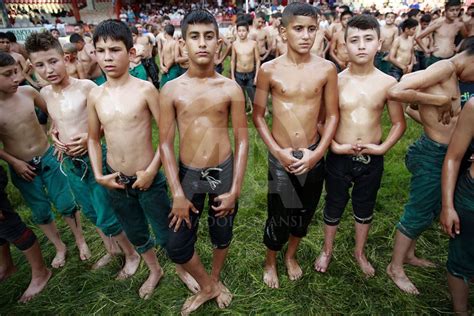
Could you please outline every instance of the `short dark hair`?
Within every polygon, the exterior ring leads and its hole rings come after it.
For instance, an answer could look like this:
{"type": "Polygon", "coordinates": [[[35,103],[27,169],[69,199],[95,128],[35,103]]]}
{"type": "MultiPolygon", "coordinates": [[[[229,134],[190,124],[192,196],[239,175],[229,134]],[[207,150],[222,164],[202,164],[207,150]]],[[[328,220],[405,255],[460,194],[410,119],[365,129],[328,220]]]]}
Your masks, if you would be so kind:
{"type": "Polygon", "coordinates": [[[70,43],[75,43],[73,44],[80,42],[84,42],[84,40],[82,36],[77,33],[72,33],[74,34],[71,34],[69,39],[70,43]]]}
{"type": "Polygon", "coordinates": [[[353,12],[348,10],[347,11],[343,11],[340,15],[340,17],[341,21],[343,17],[347,15],[350,15],[352,17],[354,16],[353,12]]]}
{"type": "Polygon", "coordinates": [[[249,26],[247,22],[245,21],[241,21],[243,20],[239,21],[236,24],[236,28],[240,27],[244,27],[248,30],[249,30],[249,26]]]}
{"type": "Polygon", "coordinates": [[[257,13],[256,17],[257,19],[260,18],[264,20],[264,22],[266,18],[266,14],[263,12],[261,11],[257,13]]]}
{"type": "Polygon", "coordinates": [[[137,35],[139,34],[137,27],[133,26],[131,26],[130,29],[131,33],[137,35]]]}
{"type": "Polygon", "coordinates": [[[474,55],[474,36],[470,36],[470,37],[465,38],[462,43],[459,52],[467,51],[466,52],[469,56],[474,55]]]}
{"type": "Polygon", "coordinates": [[[8,39],[9,41],[9,39],[6,33],[4,32],[0,32],[0,39],[8,39]]]}
{"type": "Polygon", "coordinates": [[[277,12],[272,14],[272,18],[281,18],[282,17],[282,13],[281,12],[277,12]]]}
{"type": "Polygon", "coordinates": [[[167,24],[164,28],[165,33],[171,36],[175,35],[174,34],[175,28],[172,24],[167,24]]]}
{"type": "Polygon", "coordinates": [[[50,30],[51,34],[53,31],[57,31],[59,33],[61,32],[56,28],[51,28],[50,30]]]}
{"type": "Polygon", "coordinates": [[[449,7],[456,6],[460,6],[462,5],[460,0],[450,0],[446,1],[445,5],[445,9],[448,9],[449,7]]]}
{"type": "Polygon", "coordinates": [[[386,12],[385,14],[385,18],[386,17],[391,14],[394,14],[392,15],[397,16],[397,14],[393,12],[386,12]]]}
{"type": "Polygon", "coordinates": [[[10,31],[8,31],[5,33],[10,42],[15,43],[17,42],[17,39],[14,33],[10,31]]]}
{"type": "Polygon", "coordinates": [[[200,24],[212,24],[214,27],[217,36],[219,36],[219,32],[217,22],[215,18],[209,11],[202,9],[196,9],[192,10],[185,15],[181,23],[182,37],[185,41],[187,30],[189,25],[200,24]]]}
{"type": "Polygon", "coordinates": [[[25,48],[28,54],[43,51],[47,51],[51,49],[55,49],[59,54],[63,55],[63,50],[59,41],[49,32],[42,32],[36,33],[37,32],[30,34],[27,38],[25,42],[25,48]]]}
{"type": "Polygon", "coordinates": [[[305,16],[314,18],[317,22],[317,12],[315,8],[307,3],[304,3],[294,2],[285,7],[283,11],[282,16],[282,25],[285,26],[285,27],[289,25],[291,19],[296,16],[305,16]]]}
{"type": "Polygon", "coordinates": [[[407,14],[407,17],[410,18],[415,17],[419,12],[420,14],[420,10],[415,8],[413,8],[409,10],[407,14]]]}
{"type": "Polygon", "coordinates": [[[0,67],[5,67],[15,65],[16,63],[15,59],[8,53],[2,52],[0,52],[0,67]]]}
{"type": "Polygon", "coordinates": [[[366,14],[360,14],[362,15],[353,16],[348,22],[345,32],[344,37],[346,40],[347,36],[349,27],[350,28],[356,28],[362,30],[367,30],[372,29],[376,31],[378,38],[380,38],[380,25],[376,18],[374,16],[366,14]]]}
{"type": "Polygon", "coordinates": [[[429,23],[431,22],[432,18],[433,17],[429,14],[425,14],[420,18],[420,22],[429,23]]]}
{"type": "Polygon", "coordinates": [[[133,39],[132,34],[129,27],[125,23],[121,21],[112,19],[108,19],[99,23],[96,28],[93,35],[93,41],[94,47],[100,39],[106,40],[110,38],[115,41],[123,42],[128,52],[133,46],[133,39]]]}
{"type": "Polygon", "coordinates": [[[412,18],[408,18],[402,22],[399,27],[402,31],[402,32],[406,30],[404,29],[411,28],[418,26],[418,21],[412,18]]]}

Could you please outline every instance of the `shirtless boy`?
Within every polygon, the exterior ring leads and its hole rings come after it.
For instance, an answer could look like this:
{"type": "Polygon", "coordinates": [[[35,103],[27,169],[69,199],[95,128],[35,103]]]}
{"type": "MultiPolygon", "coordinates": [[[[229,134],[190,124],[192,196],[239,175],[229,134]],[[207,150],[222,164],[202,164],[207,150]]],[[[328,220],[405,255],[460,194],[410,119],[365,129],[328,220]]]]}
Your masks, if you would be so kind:
{"type": "Polygon", "coordinates": [[[467,36],[467,31],[463,22],[458,19],[459,13],[461,8],[461,4],[460,0],[448,0],[445,5],[445,13],[444,18],[440,18],[434,21],[423,31],[418,35],[415,39],[419,47],[429,56],[426,61],[426,67],[440,60],[452,57],[455,53],[456,48],[454,43],[456,35],[460,32],[463,36],[467,36]],[[434,41],[431,48],[427,48],[421,40],[432,33],[434,41]]]}
{"type": "Polygon", "coordinates": [[[24,303],[28,302],[37,295],[44,289],[52,274],[50,270],[46,268],[37,238],[33,231],[26,226],[19,216],[13,209],[8,199],[6,192],[6,187],[8,182],[8,178],[4,169],[0,165],[0,282],[4,281],[17,271],[12,259],[10,248],[10,242],[19,250],[23,252],[30,266],[32,274],[30,284],[19,300],[19,302],[24,303]]]}
{"type": "Polygon", "coordinates": [[[179,75],[181,75],[185,73],[189,67],[189,59],[187,49],[184,41],[182,38],[177,41],[175,48],[175,61],[179,66],[179,75]]]}
{"type": "Polygon", "coordinates": [[[265,27],[265,13],[261,12],[258,13],[255,21],[256,27],[250,32],[249,37],[251,40],[255,40],[257,42],[260,55],[260,60],[262,64],[267,61],[270,60],[269,56],[272,50],[272,46],[271,35],[265,27]]]}
{"type": "Polygon", "coordinates": [[[453,303],[453,312],[458,315],[469,315],[468,299],[469,295],[469,284],[474,278],[474,250],[473,246],[474,238],[473,232],[474,214],[474,163],[471,162],[469,168],[460,170],[461,161],[472,142],[474,138],[474,98],[471,98],[462,111],[452,136],[444,162],[442,172],[442,208],[440,216],[440,220],[443,230],[451,237],[449,247],[447,266],[448,274],[448,283],[453,303]]]}
{"type": "Polygon", "coordinates": [[[396,83],[394,79],[378,70],[374,67],[374,58],[381,44],[379,23],[376,18],[369,15],[354,16],[348,23],[345,38],[350,64],[348,68],[339,74],[338,81],[340,120],[326,160],[326,205],[324,209],[324,233],[325,237],[323,250],[315,262],[315,270],[323,273],[327,270],[333,251],[333,246],[337,230],[344,210],[350,197],[349,190],[353,185],[351,198],[354,212],[355,228],[355,245],[354,256],[363,273],[368,277],[374,276],[375,270],[365,256],[364,250],[373,216],[377,193],[382,179],[384,160],[383,156],[401,137],[406,127],[403,110],[399,102],[391,101],[387,102],[387,90],[396,83]],[[386,139],[382,142],[382,116],[386,102],[392,126],[386,139]]]}
{"type": "MultiPolygon", "coordinates": [[[[137,31],[136,36],[134,36],[134,45],[142,45],[134,47],[142,47],[143,50],[141,60],[141,66],[140,68],[144,67],[146,74],[143,76],[135,76],[140,78],[149,77],[154,86],[159,90],[159,69],[157,65],[153,56],[153,49],[156,43],[156,40],[153,35],[149,33],[145,34],[139,31],[136,27],[131,27],[132,35],[134,35],[134,29],[137,31]]],[[[146,78],[142,80],[147,80],[146,78]]]]}
{"type": "Polygon", "coordinates": [[[296,259],[297,249],[302,238],[307,234],[308,228],[320,198],[324,177],[324,155],[336,131],[338,116],[337,73],[334,64],[315,55],[310,52],[318,27],[316,9],[307,3],[292,3],[283,10],[282,22],[288,43],[288,53],[263,65],[260,70],[257,82],[257,91],[254,104],[253,121],[269,151],[268,190],[268,216],[264,233],[264,243],[267,248],[263,280],[269,288],[279,288],[279,281],[277,271],[277,254],[288,241],[288,247],[285,257],[285,263],[290,280],[296,280],[302,277],[303,272],[296,259]],[[269,93],[271,94],[273,110],[273,123],[271,131],[264,118],[269,93]],[[326,121],[324,135],[318,134],[318,121],[326,121]],[[325,118],[320,116],[323,111],[327,114],[325,118]]]}
{"type": "Polygon", "coordinates": [[[409,200],[405,206],[404,214],[397,225],[397,230],[391,263],[387,266],[387,273],[395,283],[402,291],[413,294],[419,294],[418,290],[406,275],[403,267],[403,263],[424,267],[431,267],[435,265],[424,259],[416,258],[415,253],[416,240],[422,232],[429,228],[441,209],[441,172],[448,145],[455,127],[460,107],[460,95],[458,81],[474,81],[474,38],[465,39],[466,50],[447,60],[437,62],[425,70],[413,73],[403,77],[402,81],[389,90],[389,99],[418,105],[420,118],[423,125],[424,135],[408,148],[406,160],[406,165],[412,175],[409,200]]]}
{"type": "Polygon", "coordinates": [[[83,65],[78,61],[77,56],[77,50],[75,45],[71,43],[65,43],[63,48],[64,54],[64,61],[66,68],[68,76],[73,78],[82,79],[87,79],[86,76],[83,65]]]}
{"type": "Polygon", "coordinates": [[[95,178],[98,183],[109,189],[109,204],[119,220],[128,238],[145,261],[150,273],[148,278],[139,289],[139,296],[144,299],[149,299],[163,274],[154,251],[155,241],[149,232],[148,225],[151,224],[158,244],[165,246],[167,237],[167,219],[170,208],[169,200],[167,196],[165,178],[159,170],[161,164],[159,151],[154,152],[152,141],[152,117],[158,122],[158,92],[151,83],[132,77],[128,72],[129,58],[135,54],[130,30],[125,23],[114,20],[105,20],[97,26],[93,39],[99,64],[107,76],[107,82],[102,86],[93,88],[89,94],[87,102],[89,127],[88,151],[95,178]],[[100,143],[102,125],[107,146],[106,161],[104,166],[102,149],[100,143]]]}
{"type": "Polygon", "coordinates": [[[381,48],[377,53],[375,57],[375,66],[384,73],[388,73],[390,68],[390,64],[386,60],[388,56],[393,43],[395,39],[398,35],[399,29],[395,24],[396,14],[392,12],[387,12],[385,15],[385,24],[380,27],[380,37],[382,41],[381,48]]]}
{"type": "Polygon", "coordinates": [[[389,75],[393,76],[398,82],[403,75],[412,72],[413,66],[415,62],[414,46],[415,44],[414,37],[418,24],[417,20],[410,18],[408,18],[401,23],[400,28],[402,33],[395,39],[390,49],[388,61],[392,63],[392,67],[389,71],[389,75]]]}
{"type": "Polygon", "coordinates": [[[190,66],[187,72],[166,86],[160,94],[160,149],[167,178],[172,192],[173,202],[170,218],[167,252],[172,261],[183,266],[185,270],[195,278],[200,287],[200,291],[187,299],[182,308],[182,314],[187,315],[209,300],[216,298],[219,308],[225,308],[231,303],[232,295],[219,279],[231,243],[233,222],[238,208],[237,200],[240,194],[247,160],[248,146],[247,123],[244,108],[244,97],[241,89],[235,82],[216,73],[214,67],[214,58],[219,40],[217,23],[213,15],[205,10],[191,10],[181,22],[182,35],[188,49],[190,66]],[[195,249],[199,219],[204,210],[205,195],[209,195],[208,221],[211,240],[213,247],[212,271],[209,276],[195,249]],[[174,151],[174,142],[176,125],[179,132],[179,168],[176,162],[174,151]],[[232,152],[228,129],[230,116],[235,142],[235,153],[232,152]]]}
{"type": "Polygon", "coordinates": [[[76,47],[78,60],[81,64],[84,70],[87,79],[91,80],[98,85],[105,83],[106,79],[99,66],[96,59],[94,46],[89,43],[86,44],[83,38],[80,34],[75,33],[70,36],[70,43],[73,43],[76,47]]]}
{"type": "Polygon", "coordinates": [[[328,42],[326,38],[326,34],[325,30],[319,29],[318,30],[315,39],[314,43],[311,49],[311,53],[315,54],[321,58],[325,58],[326,53],[329,48],[328,42]]]}
{"type": "MultiPolygon", "coordinates": [[[[426,56],[423,50],[417,45],[415,45],[415,53],[416,63],[413,70],[414,71],[422,70],[426,68],[426,56]]],[[[416,36],[422,32],[428,27],[431,22],[432,18],[430,14],[424,14],[420,19],[419,23],[419,27],[417,28],[417,32],[416,36]]],[[[432,46],[433,40],[432,33],[421,40],[426,48],[429,50],[432,46]]]]}
{"type": "Polygon", "coordinates": [[[140,259],[125,235],[120,224],[112,210],[108,205],[107,191],[95,181],[87,152],[87,145],[88,127],[86,101],[89,91],[96,86],[93,82],[86,80],[77,80],[68,76],[65,62],[67,58],[63,53],[60,43],[49,33],[34,33],[27,38],[25,44],[34,68],[50,85],[41,89],[41,94],[47,105],[48,112],[58,133],[52,136],[57,150],[61,152],[61,170],[66,176],[73,193],[85,216],[95,225],[108,253],[94,265],[93,269],[99,268],[110,262],[113,255],[120,251],[114,244],[118,243],[124,252],[126,260],[125,267],[119,274],[120,279],[134,274],[138,267],[140,259]]]}
{"type": "Polygon", "coordinates": [[[257,42],[249,39],[248,36],[249,26],[246,22],[242,21],[237,23],[237,33],[238,39],[232,44],[231,67],[231,78],[236,81],[239,85],[246,93],[250,101],[250,104],[248,108],[248,112],[252,112],[252,104],[254,100],[256,79],[260,65],[260,57],[257,42]]]}
{"type": "Polygon", "coordinates": [[[275,55],[277,57],[287,53],[287,41],[286,36],[283,36],[282,33],[284,30],[284,28],[281,24],[279,27],[279,34],[276,39],[275,55]]]}
{"type": "Polygon", "coordinates": [[[344,40],[347,24],[350,19],[354,14],[350,11],[345,11],[341,13],[340,19],[342,28],[333,35],[331,41],[329,50],[331,59],[335,63],[337,71],[339,72],[343,70],[347,67],[348,63],[348,57],[347,50],[345,46],[345,42],[344,40]]]}
{"type": "Polygon", "coordinates": [[[27,86],[18,87],[19,83],[16,62],[10,55],[0,52],[0,97],[2,101],[0,108],[0,139],[3,144],[3,149],[0,149],[0,158],[6,161],[10,166],[12,182],[18,188],[26,203],[31,209],[33,222],[38,225],[56,249],[56,254],[51,264],[54,269],[65,265],[67,248],[60,237],[54,221],[51,205],[53,203],[68,225],[73,233],[81,260],[88,260],[91,255],[83,236],[79,213],[65,176],[61,174],[59,164],[53,156],[53,149],[36,118],[34,107],[39,107],[45,112],[47,111],[45,102],[37,91],[31,87],[27,86]]]}
{"type": "Polygon", "coordinates": [[[167,24],[164,29],[165,35],[165,39],[162,44],[162,48],[160,56],[160,69],[162,73],[160,84],[161,89],[167,82],[172,80],[179,76],[179,66],[176,64],[174,59],[175,55],[175,50],[176,42],[173,37],[175,29],[172,24],[167,24]]]}

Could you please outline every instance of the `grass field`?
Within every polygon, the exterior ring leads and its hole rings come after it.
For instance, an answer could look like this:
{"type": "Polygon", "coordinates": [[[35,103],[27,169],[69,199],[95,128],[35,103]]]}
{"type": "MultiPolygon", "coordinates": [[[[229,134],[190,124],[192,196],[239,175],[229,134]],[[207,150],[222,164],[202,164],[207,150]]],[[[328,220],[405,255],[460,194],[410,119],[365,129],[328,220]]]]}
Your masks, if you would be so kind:
{"type": "MultiPolygon", "coordinates": [[[[402,294],[389,279],[384,270],[390,259],[395,228],[408,196],[409,174],[404,165],[404,156],[408,146],[421,134],[421,128],[409,119],[405,137],[386,155],[384,177],[378,197],[374,222],[368,241],[367,256],[377,270],[375,278],[365,279],[352,257],[354,233],[351,206],[347,207],[336,241],[333,260],[327,273],[323,275],[313,271],[313,263],[322,246],[322,210],[324,198],[320,202],[308,236],[302,242],[298,256],[304,272],[303,278],[295,283],[288,280],[282,263],[279,268],[280,278],[280,289],[270,290],[262,283],[262,273],[265,248],[262,242],[264,222],[266,217],[267,152],[249,117],[250,150],[247,170],[234,231],[234,238],[223,274],[223,281],[235,295],[231,307],[221,312],[215,302],[206,303],[198,314],[220,313],[239,314],[382,314],[438,314],[449,313],[451,309],[444,264],[446,259],[448,238],[440,232],[437,223],[419,239],[418,254],[436,262],[439,266],[433,269],[407,268],[407,273],[421,292],[418,297],[402,294]]],[[[69,249],[68,262],[64,268],[55,271],[46,290],[33,301],[26,305],[16,303],[23,290],[28,286],[30,274],[27,262],[20,252],[12,248],[14,260],[20,271],[0,285],[0,314],[59,314],[63,315],[80,314],[178,314],[183,302],[190,294],[175,274],[173,265],[161,249],[158,256],[166,274],[152,298],[147,301],[140,300],[137,293],[139,287],[148,275],[143,262],[134,278],[124,281],[115,281],[114,278],[122,262],[118,259],[100,271],[90,271],[90,266],[105,253],[101,242],[92,225],[83,220],[86,239],[93,253],[93,257],[88,263],[81,262],[71,234],[62,219],[57,219],[58,226],[69,249]]],[[[10,184],[8,191],[14,205],[23,218],[39,237],[45,259],[49,264],[54,256],[54,248],[48,243],[46,238],[31,222],[31,215],[16,189],[10,184]]],[[[207,220],[201,220],[197,250],[208,268],[210,264],[212,252],[207,231],[207,220]]],[[[385,114],[384,121],[386,135],[389,122],[385,114]]]]}

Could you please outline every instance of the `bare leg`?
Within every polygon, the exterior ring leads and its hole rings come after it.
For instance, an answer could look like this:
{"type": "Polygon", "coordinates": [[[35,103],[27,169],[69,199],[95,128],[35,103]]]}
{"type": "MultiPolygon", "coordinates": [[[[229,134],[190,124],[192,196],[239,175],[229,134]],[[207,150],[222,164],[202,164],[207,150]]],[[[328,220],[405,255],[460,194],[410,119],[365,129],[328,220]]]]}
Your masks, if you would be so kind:
{"type": "Polygon", "coordinates": [[[406,275],[403,266],[405,258],[411,245],[413,240],[409,238],[397,230],[395,238],[395,243],[392,256],[392,259],[386,270],[387,273],[394,283],[403,291],[410,294],[419,294],[418,290],[406,275]]]}
{"type": "Polygon", "coordinates": [[[186,271],[182,265],[178,264],[175,265],[176,268],[176,272],[178,276],[181,280],[194,295],[200,291],[200,287],[196,280],[186,271]]]}
{"type": "Polygon", "coordinates": [[[296,259],[296,255],[299,244],[301,240],[302,239],[291,235],[290,235],[289,239],[287,253],[286,251],[285,258],[285,264],[287,268],[287,272],[290,280],[295,281],[293,280],[297,280],[301,278],[303,274],[303,272],[301,268],[296,259]]]}
{"type": "Polygon", "coordinates": [[[64,219],[70,228],[75,238],[75,241],[79,251],[80,259],[83,261],[87,260],[91,257],[91,253],[86,242],[84,238],[81,224],[80,219],[80,213],[76,211],[74,217],[69,217],[65,216],[64,219]]]}
{"type": "Polygon", "coordinates": [[[46,268],[38,241],[34,242],[33,246],[23,252],[25,255],[31,267],[32,275],[31,281],[28,287],[19,300],[19,302],[24,303],[29,301],[38,294],[44,289],[52,274],[50,270],[46,268]]]}
{"type": "Polygon", "coordinates": [[[56,250],[56,254],[51,264],[52,268],[59,268],[65,266],[66,259],[67,247],[62,241],[56,226],[54,222],[43,225],[39,225],[40,228],[47,237],[49,241],[53,244],[56,250]]]}
{"type": "Polygon", "coordinates": [[[323,249],[317,259],[315,260],[314,267],[317,272],[324,273],[326,272],[332,257],[333,247],[334,241],[336,234],[338,226],[337,225],[333,226],[328,225],[324,223],[324,242],[323,249]]]}
{"type": "Polygon", "coordinates": [[[125,256],[125,264],[121,271],[117,274],[117,279],[123,280],[135,274],[139,266],[140,262],[140,256],[135,250],[133,246],[123,231],[117,235],[112,238],[114,244],[116,243],[122,250],[125,256]]]}
{"type": "Polygon", "coordinates": [[[436,267],[436,264],[428,260],[416,257],[415,253],[416,241],[417,240],[413,240],[411,244],[406,257],[404,263],[419,267],[436,267]]]}
{"type": "Polygon", "coordinates": [[[355,222],[355,247],[354,256],[362,271],[367,277],[372,277],[375,275],[375,271],[373,267],[367,259],[365,255],[365,247],[370,227],[370,224],[362,224],[355,222]]]}
{"type": "Polygon", "coordinates": [[[188,315],[192,312],[198,309],[201,305],[210,300],[217,297],[221,292],[220,288],[218,285],[207,272],[201,262],[199,257],[195,251],[193,257],[186,263],[182,265],[185,270],[191,274],[198,283],[201,289],[198,293],[188,298],[183,305],[181,312],[182,315],[188,315]]]}
{"type": "Polygon", "coordinates": [[[17,270],[13,262],[10,251],[10,245],[11,244],[7,243],[1,246],[0,247],[0,282],[5,280],[10,276],[17,271],[17,270]]]}
{"type": "Polygon", "coordinates": [[[228,247],[224,249],[214,249],[213,254],[213,259],[211,276],[214,281],[217,282],[220,289],[220,294],[216,298],[217,303],[219,308],[224,309],[222,308],[227,308],[230,304],[232,300],[232,294],[228,288],[220,281],[220,274],[224,265],[226,257],[228,253],[229,248],[228,247]]]}
{"type": "Polygon", "coordinates": [[[453,312],[458,315],[469,315],[468,307],[469,289],[469,285],[462,279],[458,278],[454,276],[448,272],[448,284],[450,292],[452,297],[453,307],[453,312]]]}
{"type": "Polygon", "coordinates": [[[139,297],[146,300],[152,297],[151,296],[158,283],[163,275],[163,271],[159,263],[155,253],[154,248],[152,248],[147,251],[141,255],[143,258],[150,271],[148,278],[139,289],[139,297]]]}
{"type": "Polygon", "coordinates": [[[271,288],[279,288],[279,282],[277,270],[277,258],[276,260],[277,254],[279,252],[271,250],[267,248],[266,255],[263,280],[266,285],[271,288]]]}
{"type": "Polygon", "coordinates": [[[91,269],[96,270],[101,268],[107,265],[111,262],[115,252],[119,252],[118,247],[112,240],[106,236],[104,234],[99,228],[96,228],[96,230],[99,235],[103,241],[105,249],[106,249],[107,253],[103,256],[95,263],[94,264],[91,269]],[[115,244],[115,248],[114,245],[115,244]]]}

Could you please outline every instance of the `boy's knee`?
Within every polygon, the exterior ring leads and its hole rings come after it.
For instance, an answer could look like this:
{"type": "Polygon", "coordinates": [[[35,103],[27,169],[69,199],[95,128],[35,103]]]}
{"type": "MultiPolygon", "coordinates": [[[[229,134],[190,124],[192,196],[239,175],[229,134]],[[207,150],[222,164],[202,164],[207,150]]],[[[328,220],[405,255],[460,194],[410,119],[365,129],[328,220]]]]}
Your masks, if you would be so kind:
{"type": "Polygon", "coordinates": [[[134,246],[136,250],[139,254],[142,254],[146,252],[155,246],[155,241],[149,234],[147,239],[134,237],[130,237],[127,235],[130,241],[134,246]]]}
{"type": "Polygon", "coordinates": [[[367,210],[366,208],[366,210],[354,209],[354,215],[353,213],[354,219],[355,221],[360,224],[369,224],[372,222],[373,218],[373,209],[368,208],[370,209],[367,210]]]}
{"type": "Polygon", "coordinates": [[[272,220],[268,220],[265,228],[264,237],[264,243],[269,250],[276,251],[280,251],[283,247],[288,241],[290,233],[288,223],[275,223],[273,218],[272,220]]]}
{"type": "Polygon", "coordinates": [[[21,251],[25,251],[29,249],[33,246],[37,239],[36,236],[32,230],[28,228],[25,228],[21,234],[20,237],[15,240],[11,242],[21,251]]]}
{"type": "Polygon", "coordinates": [[[184,264],[191,260],[194,254],[194,242],[191,240],[186,241],[184,240],[178,240],[174,238],[170,238],[166,245],[166,251],[170,259],[176,264],[184,264]]]}

